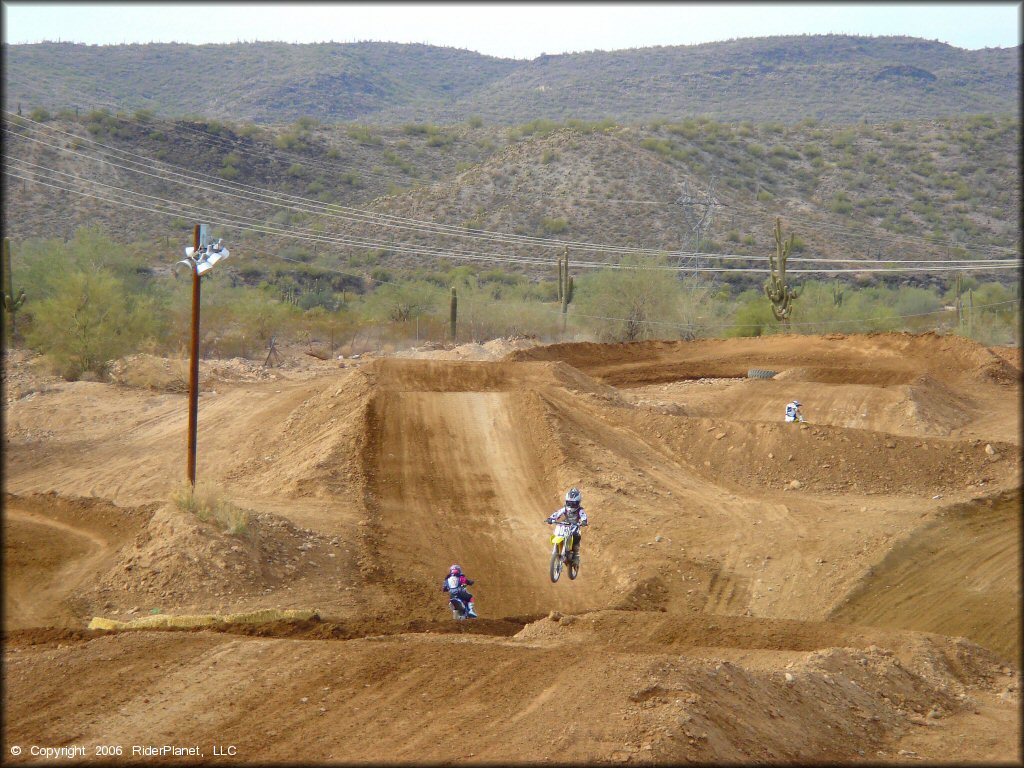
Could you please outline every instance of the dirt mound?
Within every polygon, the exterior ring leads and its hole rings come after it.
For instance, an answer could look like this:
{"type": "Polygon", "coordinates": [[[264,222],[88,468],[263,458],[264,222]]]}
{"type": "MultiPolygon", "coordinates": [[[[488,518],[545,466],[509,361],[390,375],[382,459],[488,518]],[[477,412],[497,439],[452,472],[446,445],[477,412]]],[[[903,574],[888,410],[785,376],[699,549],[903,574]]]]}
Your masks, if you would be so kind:
{"type": "Polygon", "coordinates": [[[652,341],[612,344],[584,342],[556,344],[515,352],[506,357],[511,361],[560,360],[611,385],[632,387],[688,379],[746,377],[749,368],[764,368],[781,372],[797,368],[794,378],[832,383],[863,383],[879,385],[908,382],[923,372],[945,379],[964,375],[998,383],[1014,383],[1020,375],[1001,357],[980,344],[960,337],[934,334],[880,333],[857,336],[830,334],[822,336],[786,336],[685,341],[652,341]]]}
{"type": "Polygon", "coordinates": [[[740,487],[748,485],[801,492],[912,495],[925,498],[964,490],[1012,484],[1019,470],[1020,448],[1009,443],[953,443],[936,438],[921,438],[806,424],[765,423],[753,424],[722,419],[678,418],[668,421],[661,414],[639,411],[633,418],[637,431],[666,446],[680,462],[711,482],[740,487]],[[986,446],[992,446],[993,453],[986,452],[986,446]]]}
{"type": "Polygon", "coordinates": [[[223,474],[225,481],[241,485],[247,494],[271,494],[288,493],[294,497],[360,496],[363,481],[359,459],[360,445],[364,437],[367,404],[378,380],[372,372],[374,363],[363,369],[346,369],[291,390],[294,394],[273,408],[257,406],[249,392],[228,393],[217,402],[217,412],[209,417],[229,438],[223,445],[231,460],[230,468],[223,474]],[[238,428],[237,411],[248,407],[253,422],[244,431],[238,428]]]}
{"type": "Polygon", "coordinates": [[[455,346],[451,345],[443,345],[435,342],[395,352],[392,357],[405,358],[452,360],[497,361],[516,351],[533,348],[541,343],[538,339],[530,337],[509,337],[493,339],[483,343],[468,343],[455,346]]]}
{"type": "Polygon", "coordinates": [[[878,386],[888,386],[909,383],[914,377],[914,372],[909,370],[897,370],[873,368],[841,367],[805,367],[789,368],[780,372],[773,379],[777,381],[794,382],[813,382],[829,384],[858,384],[878,386]]]}
{"type": "Polygon", "coordinates": [[[245,530],[238,534],[224,533],[217,524],[204,522],[173,504],[166,504],[157,510],[132,543],[121,550],[112,569],[98,579],[94,588],[82,598],[95,607],[94,613],[124,619],[174,606],[176,612],[211,611],[228,602],[235,611],[242,611],[254,599],[283,591],[287,585],[311,576],[328,577],[331,570],[340,570],[330,562],[337,559],[338,540],[311,531],[301,530],[286,520],[269,514],[251,513],[245,530]]]}
{"type": "MultiPolygon", "coordinates": [[[[166,358],[145,354],[136,354],[116,361],[110,366],[109,377],[112,382],[121,385],[170,392],[187,392],[189,377],[189,360],[185,358],[166,358]]],[[[200,360],[199,371],[199,387],[205,389],[224,384],[265,381],[277,378],[275,373],[258,362],[241,358],[200,360]]]]}
{"type": "Polygon", "coordinates": [[[0,370],[5,401],[7,403],[32,396],[37,393],[52,391],[60,387],[64,380],[50,371],[48,365],[42,356],[27,350],[17,349],[5,349],[3,355],[3,364],[0,370]]]}
{"type": "Polygon", "coordinates": [[[1016,609],[1019,598],[1020,532],[1020,491],[989,500],[953,506],[891,551],[884,560],[867,575],[850,596],[829,617],[837,621],[948,634],[961,634],[1000,653],[1007,660],[1019,659],[1021,648],[1019,617],[1016,609]]]}

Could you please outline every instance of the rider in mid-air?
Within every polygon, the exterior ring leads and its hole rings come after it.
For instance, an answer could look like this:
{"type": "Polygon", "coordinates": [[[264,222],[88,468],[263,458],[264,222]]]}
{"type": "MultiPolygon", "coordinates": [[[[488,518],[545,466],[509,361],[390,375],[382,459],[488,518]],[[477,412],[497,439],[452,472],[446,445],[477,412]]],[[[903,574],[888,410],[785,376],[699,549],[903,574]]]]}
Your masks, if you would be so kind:
{"type": "Polygon", "coordinates": [[[450,596],[461,600],[466,607],[466,618],[477,618],[473,601],[473,596],[465,590],[466,585],[472,585],[474,582],[466,577],[457,563],[450,566],[449,574],[445,577],[442,589],[450,594],[450,596]]]}
{"type": "MultiPolygon", "coordinates": [[[[579,523],[580,527],[588,525],[587,515],[581,504],[581,493],[577,488],[573,487],[566,493],[564,506],[550,515],[545,522],[552,523],[579,523]]],[[[579,551],[581,539],[581,531],[577,528],[571,547],[572,561],[574,565],[579,565],[579,551]]]]}

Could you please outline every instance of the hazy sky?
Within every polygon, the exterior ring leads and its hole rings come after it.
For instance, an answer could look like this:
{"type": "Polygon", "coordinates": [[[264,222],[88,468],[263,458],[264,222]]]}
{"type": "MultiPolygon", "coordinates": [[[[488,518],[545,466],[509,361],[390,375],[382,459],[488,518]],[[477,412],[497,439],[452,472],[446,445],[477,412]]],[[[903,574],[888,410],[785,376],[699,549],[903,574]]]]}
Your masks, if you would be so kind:
{"type": "Polygon", "coordinates": [[[540,54],[686,44],[775,35],[841,33],[872,36],[905,35],[948,43],[961,48],[1009,47],[1020,44],[1021,3],[723,3],[457,3],[315,3],[311,4],[181,3],[68,3],[3,1],[5,43],[26,43],[57,40],[97,44],[164,42],[210,43],[261,40],[308,42],[364,40],[423,43],[460,48],[506,58],[533,58],[540,54]]]}

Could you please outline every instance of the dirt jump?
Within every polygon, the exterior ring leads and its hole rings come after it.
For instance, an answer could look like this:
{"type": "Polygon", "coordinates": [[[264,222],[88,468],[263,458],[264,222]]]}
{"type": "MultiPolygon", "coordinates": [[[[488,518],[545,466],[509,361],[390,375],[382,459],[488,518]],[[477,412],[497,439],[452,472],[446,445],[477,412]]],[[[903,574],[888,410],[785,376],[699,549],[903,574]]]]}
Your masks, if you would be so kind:
{"type": "Polygon", "coordinates": [[[171,499],[184,487],[188,409],[178,362],[138,355],[118,363],[112,382],[67,382],[50,376],[32,354],[13,350],[4,360],[4,759],[13,763],[61,762],[304,763],[1021,763],[1020,353],[937,334],[832,335],[675,342],[475,345],[337,361],[294,352],[276,369],[244,361],[201,361],[197,475],[248,514],[235,533],[186,511],[171,499]],[[591,520],[583,535],[579,577],[551,582],[548,517],[575,485],[591,520]],[[454,562],[472,579],[478,619],[454,622],[440,585],[454,562]],[[806,423],[784,423],[784,407],[799,399],[806,423]]]}

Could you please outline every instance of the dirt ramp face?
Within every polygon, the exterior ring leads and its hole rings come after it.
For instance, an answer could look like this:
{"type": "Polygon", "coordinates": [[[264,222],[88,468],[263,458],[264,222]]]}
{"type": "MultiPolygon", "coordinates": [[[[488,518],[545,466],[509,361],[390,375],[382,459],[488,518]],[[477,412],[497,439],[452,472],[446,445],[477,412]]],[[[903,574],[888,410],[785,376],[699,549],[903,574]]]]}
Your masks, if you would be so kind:
{"type": "Polygon", "coordinates": [[[551,585],[548,575],[550,527],[541,522],[557,506],[559,490],[552,473],[560,459],[538,391],[555,384],[549,365],[415,361],[387,361],[375,370],[381,388],[370,406],[364,462],[368,479],[367,506],[369,513],[365,569],[369,578],[394,589],[402,611],[427,619],[447,610],[440,584],[450,564],[459,563],[476,584],[472,589],[480,615],[501,616],[589,607],[595,595],[584,579],[551,585]]]}
{"type": "Polygon", "coordinates": [[[910,629],[966,637],[1000,654],[1006,661],[1020,658],[1020,494],[1010,493],[989,501],[958,505],[894,549],[829,618],[836,621],[891,628],[910,629]]]}

